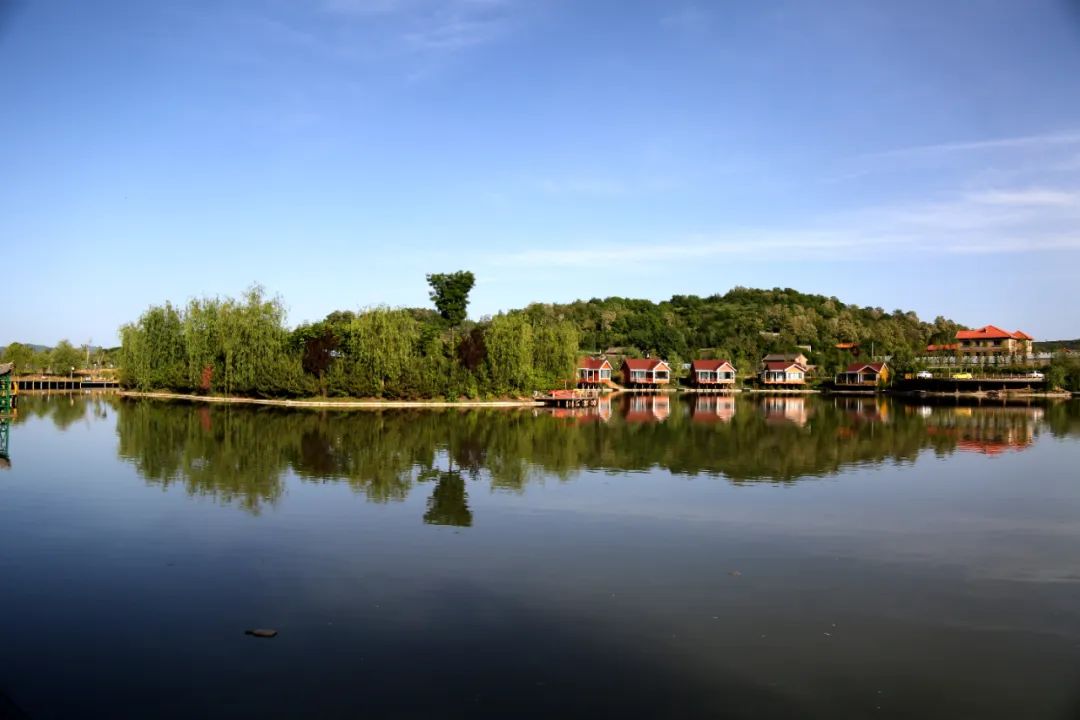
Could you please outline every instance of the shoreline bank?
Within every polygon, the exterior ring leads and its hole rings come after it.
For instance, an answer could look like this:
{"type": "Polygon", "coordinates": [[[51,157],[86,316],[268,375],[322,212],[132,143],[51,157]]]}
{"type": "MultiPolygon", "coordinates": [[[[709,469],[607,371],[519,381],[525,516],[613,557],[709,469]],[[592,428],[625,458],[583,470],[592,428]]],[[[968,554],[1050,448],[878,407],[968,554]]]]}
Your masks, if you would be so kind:
{"type": "Polygon", "coordinates": [[[246,404],[298,408],[333,409],[389,409],[412,408],[521,408],[542,407],[543,403],[528,399],[487,401],[437,401],[431,400],[417,401],[365,400],[271,399],[230,396],[207,396],[176,393],[127,391],[121,390],[116,393],[122,397],[164,400],[177,400],[218,404],[246,404]]]}

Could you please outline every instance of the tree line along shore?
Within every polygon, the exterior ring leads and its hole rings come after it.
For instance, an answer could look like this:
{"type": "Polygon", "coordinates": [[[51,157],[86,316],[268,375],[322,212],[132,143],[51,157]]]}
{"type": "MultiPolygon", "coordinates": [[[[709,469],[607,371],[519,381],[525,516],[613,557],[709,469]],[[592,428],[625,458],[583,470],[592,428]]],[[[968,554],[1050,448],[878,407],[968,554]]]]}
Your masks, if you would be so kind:
{"type": "MultiPolygon", "coordinates": [[[[72,367],[116,365],[122,387],[141,392],[160,391],[201,395],[236,395],[260,398],[369,398],[391,400],[476,400],[525,396],[573,383],[578,356],[602,353],[623,357],[664,357],[678,376],[683,363],[695,358],[723,358],[741,370],[753,370],[764,355],[805,350],[822,377],[830,377],[851,362],[851,355],[838,347],[853,343],[890,357],[894,372],[912,371],[927,345],[949,342],[962,325],[940,316],[928,323],[911,312],[845,304],[836,298],[777,288],[769,290],[739,288],[708,297],[677,295],[663,302],[615,297],[562,304],[536,304],[472,321],[465,316],[475,279],[470,271],[428,275],[432,308],[373,307],[357,311],[334,311],[320,321],[288,326],[283,302],[255,286],[238,298],[199,298],[179,307],[168,302],[150,307],[136,320],[120,328],[121,346],[113,351],[57,345],[55,364],[63,375],[72,367]]],[[[1054,358],[1049,379],[1068,390],[1080,391],[1080,357],[1064,353],[1054,358]]]]}

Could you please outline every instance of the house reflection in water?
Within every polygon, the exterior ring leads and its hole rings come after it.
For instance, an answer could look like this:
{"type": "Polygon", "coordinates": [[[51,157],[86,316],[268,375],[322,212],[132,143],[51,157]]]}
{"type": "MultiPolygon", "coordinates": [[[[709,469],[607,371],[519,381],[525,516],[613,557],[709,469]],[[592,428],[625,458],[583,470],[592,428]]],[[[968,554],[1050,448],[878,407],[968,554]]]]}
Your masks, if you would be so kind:
{"type": "Polygon", "coordinates": [[[765,396],[762,401],[761,406],[766,422],[770,424],[785,423],[791,423],[801,427],[808,423],[809,415],[805,396],[765,396]]]}
{"type": "Polygon", "coordinates": [[[890,405],[884,397],[876,396],[870,397],[836,396],[834,400],[834,406],[845,413],[849,417],[861,422],[888,422],[890,413],[890,405]]]}
{"type": "Polygon", "coordinates": [[[1034,444],[1038,425],[1043,416],[1043,409],[1039,407],[980,407],[976,411],[968,406],[943,409],[934,409],[928,413],[921,413],[926,424],[927,433],[932,437],[947,438],[954,441],[956,450],[991,455],[998,455],[1011,451],[1016,452],[1025,450],[1034,444]]]}
{"type": "Polygon", "coordinates": [[[671,415],[671,402],[669,396],[660,394],[651,395],[637,394],[631,394],[625,406],[624,420],[628,423],[663,422],[671,415]]]}
{"type": "Polygon", "coordinates": [[[736,402],[734,397],[730,395],[697,395],[694,400],[691,412],[692,421],[699,423],[712,423],[721,422],[725,423],[731,421],[735,414],[736,402]]]}

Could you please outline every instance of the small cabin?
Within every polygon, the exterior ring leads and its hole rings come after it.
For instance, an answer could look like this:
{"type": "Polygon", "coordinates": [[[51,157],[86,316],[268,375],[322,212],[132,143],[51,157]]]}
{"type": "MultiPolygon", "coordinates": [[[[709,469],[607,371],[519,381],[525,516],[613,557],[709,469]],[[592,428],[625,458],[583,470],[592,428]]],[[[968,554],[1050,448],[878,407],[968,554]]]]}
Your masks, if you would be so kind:
{"type": "Polygon", "coordinates": [[[671,368],[664,360],[647,358],[641,359],[628,358],[624,360],[620,370],[624,384],[628,387],[643,386],[663,386],[669,384],[671,379],[671,368]]]}
{"type": "Polygon", "coordinates": [[[861,387],[874,388],[888,383],[891,372],[886,363],[855,363],[850,365],[842,372],[838,373],[835,377],[835,385],[839,387],[861,387]]]}
{"type": "Polygon", "coordinates": [[[736,369],[731,363],[725,360],[695,360],[691,362],[690,373],[690,383],[697,388],[715,388],[730,387],[734,385],[736,378],[736,369]]]}
{"type": "Polygon", "coordinates": [[[578,360],[576,375],[578,386],[589,386],[606,384],[610,383],[612,379],[613,367],[607,359],[602,357],[584,357],[578,360]]]}
{"type": "Polygon", "coordinates": [[[802,366],[805,369],[809,367],[809,361],[806,355],[801,353],[775,353],[766,355],[762,360],[762,364],[776,362],[795,363],[802,366]]]}
{"type": "Polygon", "coordinates": [[[805,386],[807,367],[797,362],[765,361],[759,376],[761,383],[766,386],[775,386],[779,387],[792,386],[805,386]]]}

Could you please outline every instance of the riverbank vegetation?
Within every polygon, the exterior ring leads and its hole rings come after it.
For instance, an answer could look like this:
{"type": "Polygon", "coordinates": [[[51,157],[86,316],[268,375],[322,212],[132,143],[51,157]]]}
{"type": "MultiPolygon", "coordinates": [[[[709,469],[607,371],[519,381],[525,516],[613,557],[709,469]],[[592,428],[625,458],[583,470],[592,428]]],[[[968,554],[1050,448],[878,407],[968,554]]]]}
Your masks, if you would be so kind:
{"type": "Polygon", "coordinates": [[[256,287],[239,299],[197,299],[180,308],[169,304],[151,307],[135,322],[121,328],[121,383],[135,389],[269,397],[367,397],[391,399],[486,398],[526,394],[572,383],[577,355],[606,352],[612,356],[659,356],[667,359],[678,377],[683,363],[693,358],[729,358],[743,373],[751,371],[766,353],[803,351],[819,369],[819,377],[829,377],[857,357],[890,355],[895,370],[908,371],[928,344],[950,342],[961,325],[941,317],[925,323],[914,312],[848,305],[837,299],[785,289],[762,290],[742,288],[707,297],[679,296],[660,302],[615,297],[562,304],[538,304],[473,321],[465,319],[474,277],[469,271],[428,275],[434,308],[373,308],[332,312],[322,320],[289,328],[281,302],[256,287]]]}
{"type": "Polygon", "coordinates": [[[463,320],[472,273],[429,276],[436,305],[441,310],[376,308],[333,312],[321,321],[288,329],[281,301],[254,287],[240,299],[195,299],[182,309],[169,304],[149,308],[137,321],[121,328],[121,384],[138,389],[278,397],[319,396],[400,399],[511,396],[554,385],[572,375],[579,341],[574,326],[537,306],[469,323],[463,320]]]}
{"type": "Polygon", "coordinates": [[[118,348],[102,348],[86,344],[76,348],[68,339],[63,339],[53,347],[17,342],[12,342],[0,350],[0,363],[14,362],[18,374],[41,374],[66,375],[77,370],[109,368],[114,364],[118,348]]]}
{"type": "Polygon", "coordinates": [[[1053,388],[1057,387],[1074,392],[1080,392],[1080,353],[1063,351],[1055,354],[1051,361],[1047,376],[1048,385],[1053,388]]]}

